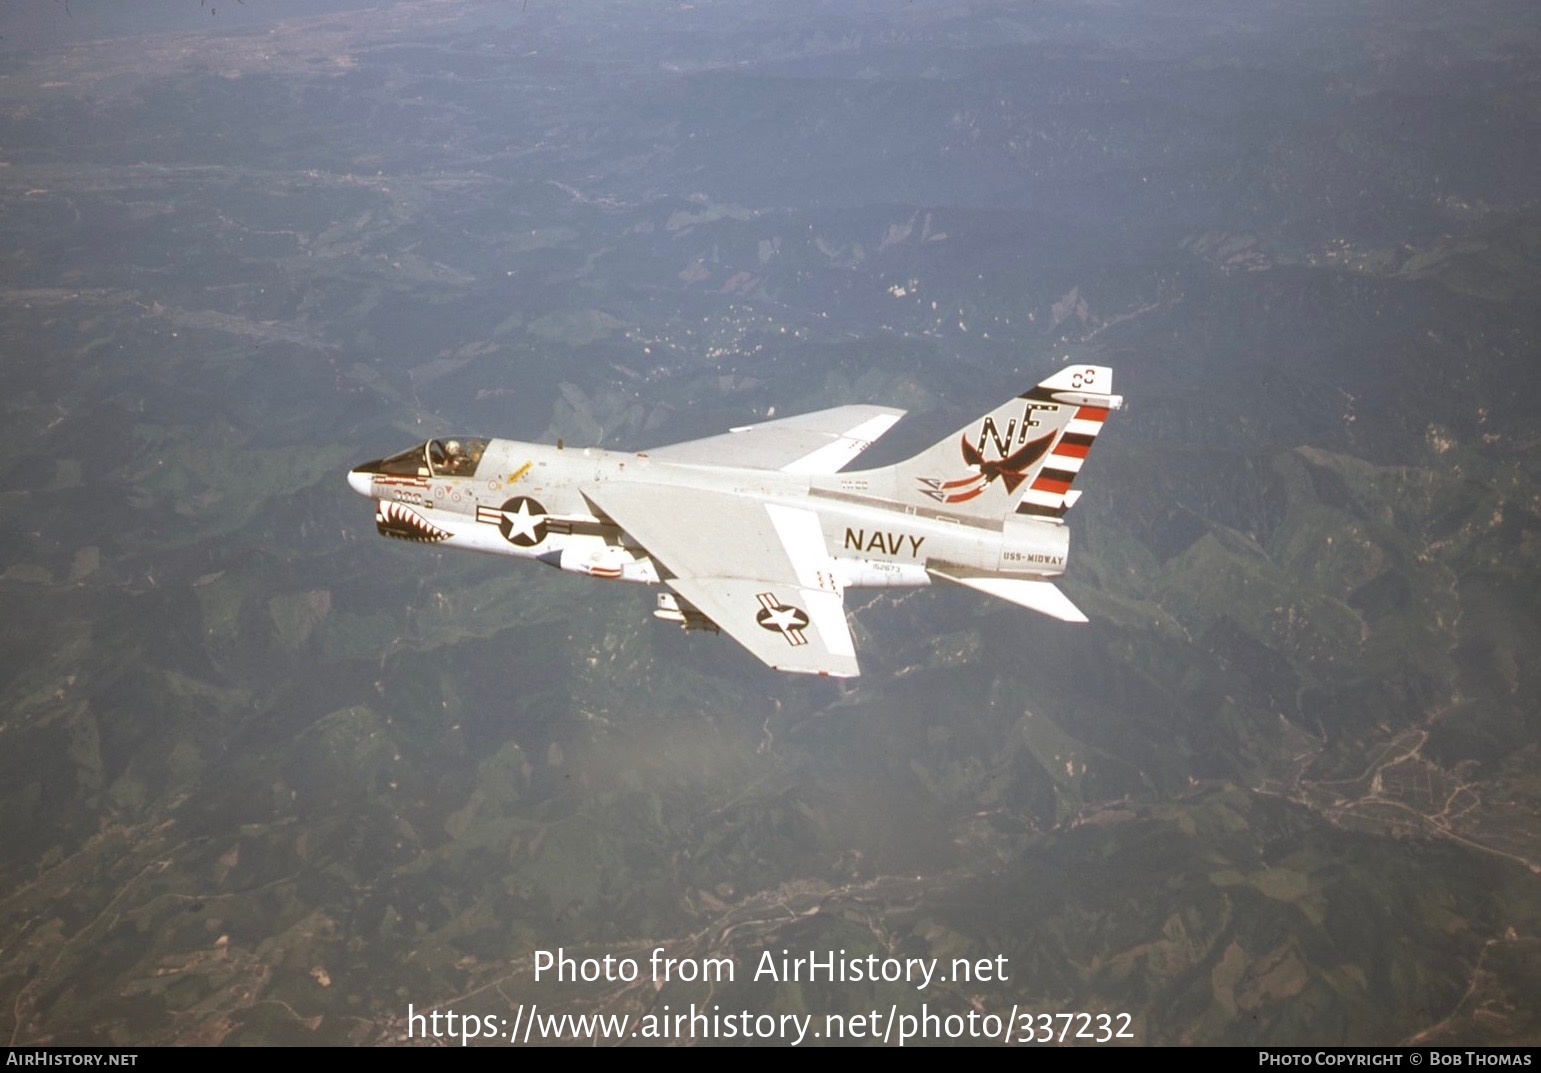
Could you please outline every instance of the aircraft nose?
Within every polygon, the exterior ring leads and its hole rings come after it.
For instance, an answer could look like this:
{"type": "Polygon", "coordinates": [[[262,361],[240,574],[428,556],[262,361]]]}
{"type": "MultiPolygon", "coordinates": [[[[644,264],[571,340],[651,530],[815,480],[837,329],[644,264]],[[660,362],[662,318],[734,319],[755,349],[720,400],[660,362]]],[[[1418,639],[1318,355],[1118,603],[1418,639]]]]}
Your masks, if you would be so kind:
{"type": "Polygon", "coordinates": [[[349,472],[347,478],[350,487],[358,494],[368,497],[372,495],[372,474],[357,468],[349,472]]]}

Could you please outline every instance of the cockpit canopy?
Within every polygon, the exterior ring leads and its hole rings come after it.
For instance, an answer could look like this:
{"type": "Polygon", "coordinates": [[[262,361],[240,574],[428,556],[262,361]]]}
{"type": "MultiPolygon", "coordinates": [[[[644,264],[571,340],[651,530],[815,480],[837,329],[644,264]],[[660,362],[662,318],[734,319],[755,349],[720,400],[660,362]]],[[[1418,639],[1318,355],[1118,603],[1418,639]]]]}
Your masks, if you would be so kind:
{"type": "Polygon", "coordinates": [[[380,461],[377,466],[379,473],[402,475],[443,477],[447,476],[468,477],[474,475],[489,442],[485,438],[457,437],[458,438],[435,439],[380,461]]]}

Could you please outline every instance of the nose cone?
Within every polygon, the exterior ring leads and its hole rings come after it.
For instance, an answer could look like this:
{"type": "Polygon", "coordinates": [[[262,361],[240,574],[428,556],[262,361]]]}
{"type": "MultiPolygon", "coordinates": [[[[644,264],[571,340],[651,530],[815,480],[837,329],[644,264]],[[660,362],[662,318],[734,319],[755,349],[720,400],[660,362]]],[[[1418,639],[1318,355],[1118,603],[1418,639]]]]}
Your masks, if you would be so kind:
{"type": "Polygon", "coordinates": [[[360,469],[354,469],[348,473],[347,479],[350,486],[356,493],[369,498],[372,494],[372,474],[360,469]]]}

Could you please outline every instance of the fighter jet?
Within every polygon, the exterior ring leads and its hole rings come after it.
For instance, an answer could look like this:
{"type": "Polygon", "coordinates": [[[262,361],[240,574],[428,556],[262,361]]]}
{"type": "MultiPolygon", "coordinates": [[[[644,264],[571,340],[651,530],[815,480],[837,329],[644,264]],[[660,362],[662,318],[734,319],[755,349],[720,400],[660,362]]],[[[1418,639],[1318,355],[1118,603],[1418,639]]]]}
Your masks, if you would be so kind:
{"type": "Polygon", "coordinates": [[[878,469],[844,469],[905,413],[873,405],[849,405],[736,428],[725,434],[635,453],[468,437],[440,438],[353,469],[347,479],[355,491],[374,500],[378,533],[399,539],[526,558],[595,578],[663,585],[653,615],[686,628],[724,631],[766,664],[779,670],[850,678],[861,673],[843,602],[847,588],[921,586],[940,578],[1067,622],[1088,621],[1051,580],[1065,573],[1070,536],[1063,520],[1081,492],[1071,489],[1109,412],[1122,406],[1107,367],[1078,365],[1065,368],[907,461],[878,469]]]}

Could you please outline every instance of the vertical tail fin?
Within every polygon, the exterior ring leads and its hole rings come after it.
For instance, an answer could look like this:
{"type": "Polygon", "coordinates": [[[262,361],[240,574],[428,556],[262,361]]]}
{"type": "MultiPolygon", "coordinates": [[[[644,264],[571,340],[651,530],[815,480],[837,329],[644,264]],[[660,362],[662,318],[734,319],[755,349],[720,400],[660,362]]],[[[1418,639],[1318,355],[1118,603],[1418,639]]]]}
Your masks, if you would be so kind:
{"type": "Polygon", "coordinates": [[[1112,370],[1104,366],[1071,365],[909,460],[884,469],[840,473],[817,481],[832,490],[878,497],[964,519],[1000,522],[1013,513],[1053,520],[1061,518],[1080,494],[1070,488],[1108,412],[1121,406],[1122,398],[1111,393],[1112,370]]]}

